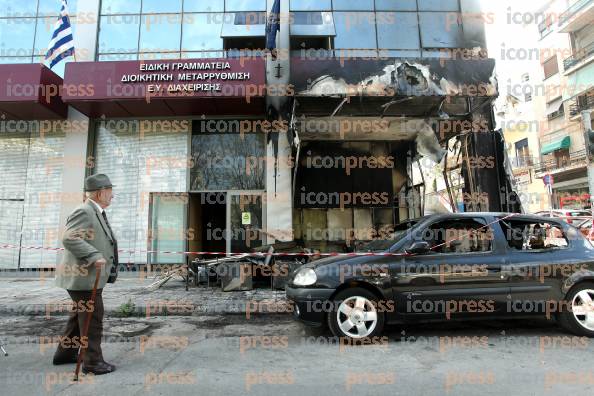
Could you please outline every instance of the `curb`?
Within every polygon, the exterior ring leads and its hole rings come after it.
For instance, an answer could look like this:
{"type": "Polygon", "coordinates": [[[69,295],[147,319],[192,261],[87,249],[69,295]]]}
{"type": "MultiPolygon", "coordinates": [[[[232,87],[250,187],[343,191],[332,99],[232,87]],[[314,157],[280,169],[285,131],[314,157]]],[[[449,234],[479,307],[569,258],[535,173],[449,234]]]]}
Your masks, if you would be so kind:
{"type": "MultiPolygon", "coordinates": [[[[147,317],[188,316],[197,316],[202,315],[206,316],[229,315],[244,315],[249,319],[250,315],[264,316],[269,315],[289,315],[293,313],[293,308],[285,299],[274,301],[260,301],[251,303],[247,312],[248,303],[243,301],[235,303],[237,304],[227,302],[218,304],[211,304],[187,306],[184,308],[167,309],[167,307],[160,307],[161,309],[152,309],[150,307],[147,315],[147,305],[135,306],[132,312],[123,315],[118,306],[104,306],[104,314],[113,317],[147,317]]],[[[67,316],[71,313],[66,309],[48,311],[47,304],[22,304],[12,305],[0,304],[0,315],[15,316],[43,316],[47,318],[58,316],[67,316]]]]}

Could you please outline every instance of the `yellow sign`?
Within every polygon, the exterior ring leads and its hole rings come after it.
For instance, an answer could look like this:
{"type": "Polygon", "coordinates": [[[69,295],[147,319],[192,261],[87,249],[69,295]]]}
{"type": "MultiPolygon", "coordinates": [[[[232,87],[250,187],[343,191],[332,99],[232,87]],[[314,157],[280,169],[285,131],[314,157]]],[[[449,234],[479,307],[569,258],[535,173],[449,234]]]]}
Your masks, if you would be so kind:
{"type": "Polygon", "coordinates": [[[251,225],[251,213],[249,212],[242,212],[242,225],[251,225]]]}

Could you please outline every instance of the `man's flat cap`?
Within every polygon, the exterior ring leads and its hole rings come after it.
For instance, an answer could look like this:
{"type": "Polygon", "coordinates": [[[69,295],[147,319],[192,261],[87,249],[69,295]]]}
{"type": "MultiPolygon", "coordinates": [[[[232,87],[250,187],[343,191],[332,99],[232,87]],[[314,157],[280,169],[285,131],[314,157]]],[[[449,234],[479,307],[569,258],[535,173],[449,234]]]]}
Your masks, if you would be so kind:
{"type": "Polygon", "coordinates": [[[113,186],[110,180],[107,175],[103,174],[98,174],[87,177],[85,181],[85,191],[89,192],[91,191],[95,191],[103,189],[112,188],[113,186]]]}

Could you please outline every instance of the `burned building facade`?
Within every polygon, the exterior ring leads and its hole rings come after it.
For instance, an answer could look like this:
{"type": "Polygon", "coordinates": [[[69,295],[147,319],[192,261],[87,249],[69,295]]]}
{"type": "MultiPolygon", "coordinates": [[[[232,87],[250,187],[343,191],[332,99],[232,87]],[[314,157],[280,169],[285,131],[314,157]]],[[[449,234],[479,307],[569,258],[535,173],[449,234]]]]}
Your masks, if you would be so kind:
{"type": "Polygon", "coordinates": [[[60,8],[46,5],[54,0],[38,0],[1,11],[0,35],[13,38],[17,51],[0,53],[0,111],[2,115],[0,143],[0,243],[0,266],[11,269],[55,266],[61,253],[49,249],[60,246],[60,232],[70,211],[81,202],[84,177],[105,172],[114,181],[116,197],[108,212],[123,251],[121,262],[133,264],[183,263],[195,256],[161,252],[240,252],[268,243],[297,240],[302,245],[323,251],[351,250],[356,243],[387,234],[394,224],[430,211],[426,197],[434,188],[436,174],[447,187],[441,197],[445,210],[514,210],[500,135],[494,129],[491,104],[497,95],[494,61],[485,50],[484,18],[478,0],[333,1],[282,0],[280,24],[273,57],[265,48],[266,23],[274,0],[151,1],[107,0],[69,1],[78,59],[51,71],[39,64],[51,34],[48,28],[60,8]],[[450,173],[458,172],[460,181],[454,183],[450,173]]]}

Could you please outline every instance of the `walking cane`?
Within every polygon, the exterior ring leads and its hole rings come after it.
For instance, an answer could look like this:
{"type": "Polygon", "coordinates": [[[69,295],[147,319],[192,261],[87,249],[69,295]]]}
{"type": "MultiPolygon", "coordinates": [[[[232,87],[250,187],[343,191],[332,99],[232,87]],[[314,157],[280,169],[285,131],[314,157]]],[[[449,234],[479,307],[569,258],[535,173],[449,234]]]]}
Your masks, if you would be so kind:
{"type": "Polygon", "coordinates": [[[4,356],[8,356],[8,354],[5,349],[4,347],[5,345],[2,340],[1,338],[0,341],[0,348],[4,355],[4,356]]]}
{"type": "MultiPolygon", "coordinates": [[[[81,337],[81,342],[87,337],[89,329],[91,318],[96,306],[96,294],[99,281],[101,273],[101,268],[96,269],[96,276],[91,296],[91,301],[93,301],[93,309],[88,312],[86,320],[84,325],[83,334],[81,337]]],[[[78,381],[78,377],[82,361],[84,357],[85,352],[88,347],[88,339],[87,341],[87,348],[82,347],[77,360],[77,363],[74,375],[74,381],[78,381]]]]}

